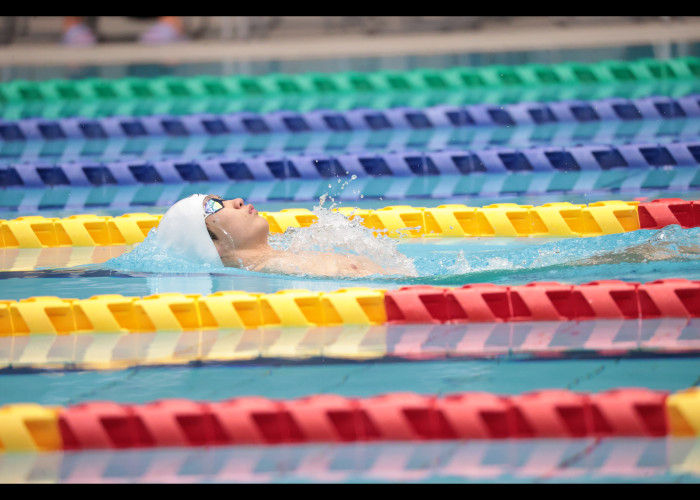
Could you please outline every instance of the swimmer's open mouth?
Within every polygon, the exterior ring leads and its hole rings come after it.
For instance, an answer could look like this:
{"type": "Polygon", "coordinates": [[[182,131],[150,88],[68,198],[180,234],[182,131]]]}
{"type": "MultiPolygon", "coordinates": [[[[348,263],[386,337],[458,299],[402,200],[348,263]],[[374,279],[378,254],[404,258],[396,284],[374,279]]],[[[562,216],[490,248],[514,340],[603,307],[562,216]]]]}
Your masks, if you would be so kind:
{"type": "Polygon", "coordinates": [[[257,212],[254,207],[253,204],[250,204],[249,207],[249,214],[257,213],[257,212]]]}

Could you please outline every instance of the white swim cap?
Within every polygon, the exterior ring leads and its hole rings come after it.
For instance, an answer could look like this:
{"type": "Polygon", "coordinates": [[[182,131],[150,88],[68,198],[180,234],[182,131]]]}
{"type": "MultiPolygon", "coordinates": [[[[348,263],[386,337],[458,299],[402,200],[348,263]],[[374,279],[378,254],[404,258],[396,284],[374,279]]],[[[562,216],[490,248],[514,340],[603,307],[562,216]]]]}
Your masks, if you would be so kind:
{"type": "Polygon", "coordinates": [[[161,220],[157,228],[156,233],[158,244],[170,252],[176,253],[190,260],[201,261],[214,266],[224,266],[212,240],[208,233],[205,222],[203,202],[207,195],[195,194],[181,200],[170,207],[161,220]]]}

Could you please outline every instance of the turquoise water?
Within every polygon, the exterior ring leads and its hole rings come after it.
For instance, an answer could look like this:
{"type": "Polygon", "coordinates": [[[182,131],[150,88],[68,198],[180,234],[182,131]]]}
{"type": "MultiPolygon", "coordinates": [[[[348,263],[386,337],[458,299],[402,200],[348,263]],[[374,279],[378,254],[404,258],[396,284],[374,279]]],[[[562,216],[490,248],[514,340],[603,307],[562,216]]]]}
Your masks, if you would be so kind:
{"type": "MultiPolygon", "coordinates": [[[[386,289],[419,284],[458,286],[469,283],[520,284],[537,281],[556,281],[576,284],[611,278],[637,282],[646,282],[669,277],[700,279],[700,228],[683,229],[678,226],[670,226],[660,230],[646,230],[588,238],[559,239],[547,238],[490,238],[425,240],[409,239],[385,242],[397,252],[409,258],[415,265],[417,276],[380,276],[342,279],[305,276],[288,276],[259,273],[233,268],[210,268],[174,258],[162,259],[148,244],[103,263],[64,268],[48,268],[29,271],[0,271],[0,299],[21,299],[41,294],[83,299],[98,294],[119,293],[129,297],[169,292],[206,294],[226,290],[242,290],[261,293],[272,293],[280,290],[296,288],[318,291],[329,291],[348,286],[363,286],[386,289]]],[[[370,252],[371,248],[363,249],[361,239],[355,250],[370,252]]]]}
{"type": "Polygon", "coordinates": [[[28,213],[49,217],[66,217],[79,213],[110,216],[139,212],[162,214],[176,201],[195,193],[217,194],[227,199],[240,197],[262,211],[277,212],[290,207],[312,209],[319,204],[319,198],[325,194],[333,196],[339,206],[372,209],[393,205],[407,205],[429,207],[457,203],[473,206],[483,206],[496,203],[512,203],[535,206],[565,200],[578,205],[613,199],[648,201],[660,198],[695,199],[700,188],[700,168],[677,168],[660,171],[616,172],[591,172],[492,174],[461,176],[430,176],[410,178],[357,178],[342,190],[336,180],[285,180],[233,183],[228,186],[211,183],[195,183],[186,185],[73,187],[59,186],[48,189],[28,188],[7,190],[0,200],[0,218],[12,219],[28,213]]]}
{"type": "Polygon", "coordinates": [[[380,153],[395,151],[429,151],[499,147],[525,148],[536,146],[552,146],[569,147],[584,143],[619,145],[631,142],[645,142],[666,143],[676,140],[696,140],[700,126],[700,121],[696,117],[645,122],[636,121],[540,124],[509,127],[480,126],[476,127],[340,132],[308,132],[178,137],[162,137],[134,138],[36,140],[0,142],[0,165],[37,161],[50,162],[87,161],[116,161],[125,159],[156,160],[167,158],[199,158],[206,156],[248,157],[265,154],[274,155],[365,153],[369,152],[380,153]]]}
{"type": "Polygon", "coordinates": [[[128,483],[174,482],[179,483],[379,483],[390,482],[413,483],[630,483],[697,483],[697,464],[698,440],[677,438],[640,440],[635,439],[527,440],[500,442],[375,443],[260,447],[243,446],[230,448],[102,451],[32,454],[15,454],[0,456],[0,469],[16,471],[16,476],[32,482],[89,483],[95,482],[128,483]]]}
{"type": "Polygon", "coordinates": [[[492,360],[383,361],[341,362],[320,359],[306,362],[263,360],[253,363],[200,367],[145,367],[119,371],[94,372],[90,371],[16,374],[2,378],[12,378],[13,384],[5,386],[0,397],[1,404],[19,401],[32,401],[47,405],[71,405],[89,401],[114,401],[122,403],[142,403],[167,398],[183,398],[203,401],[255,395],[276,399],[296,398],[311,394],[336,394],[348,397],[368,397],[389,392],[411,392],[441,395],[469,391],[484,391],[499,394],[516,394],[543,389],[563,389],[585,392],[597,392],[620,387],[642,387],[662,391],[677,391],[697,384],[700,379],[700,368],[696,359],[677,356],[652,358],[615,357],[608,359],[521,359],[505,356],[492,360]]]}
{"type": "MultiPolygon", "coordinates": [[[[13,481],[88,482],[305,482],[449,482],[468,483],[651,482],[696,483],[700,481],[696,459],[699,441],[694,439],[581,439],[343,444],[107,451],[69,453],[11,454],[0,457],[0,472],[13,481]]],[[[664,391],[678,390],[698,383],[700,375],[696,358],[626,359],[509,360],[402,362],[398,363],[280,364],[194,368],[148,368],[109,372],[68,372],[3,375],[13,383],[4,386],[0,402],[30,401],[62,405],[99,400],[137,403],[172,397],[199,400],[219,400],[237,396],[256,395],[282,399],[312,394],[339,394],[347,396],[372,396],[389,390],[441,395],[461,391],[486,391],[511,395],[543,388],[563,388],[578,391],[600,391],[616,387],[641,386],[664,391]]]]}
{"type": "MultiPolygon", "coordinates": [[[[320,393],[364,397],[395,391],[442,395],[466,390],[513,394],[547,388],[597,392],[618,387],[642,387],[672,392],[700,384],[697,349],[673,353],[650,343],[658,324],[638,321],[628,329],[587,323],[607,334],[609,351],[582,346],[577,326],[562,325],[549,347],[571,346],[553,358],[547,350],[524,352],[522,344],[528,325],[497,332],[484,345],[485,353],[465,355],[452,348],[469,331],[411,328],[386,331],[386,344],[393,356],[359,362],[323,356],[300,360],[259,358],[252,361],[135,368],[103,371],[77,370],[5,369],[0,372],[0,404],[31,402],[52,406],[102,400],[137,404],[165,398],[216,400],[249,395],[285,399],[320,393]],[[437,358],[401,356],[399,346],[412,340],[437,358]]],[[[212,268],[166,258],[148,240],[135,248],[122,248],[95,263],[92,249],[3,250],[0,254],[0,301],[43,295],[78,298],[115,293],[133,297],[168,292],[207,294],[227,290],[269,293],[285,289],[328,291],[353,285],[385,289],[418,284],[449,286],[486,282],[511,286],[540,280],[579,283],[607,279],[642,282],[674,277],[700,280],[700,229],[667,228],[591,238],[569,239],[538,238],[406,239],[377,242],[369,232],[330,217],[326,225],[275,239],[276,246],[292,247],[306,240],[322,250],[364,254],[382,261],[408,258],[415,272],[390,276],[347,279],[273,275],[236,269],[212,268]]],[[[357,444],[0,455],[0,481],[106,482],[327,482],[698,482],[698,440],[657,439],[357,444]]],[[[314,208],[325,193],[344,206],[375,208],[391,205],[435,206],[446,202],[477,206],[503,202],[537,205],[553,201],[584,203],[608,199],[697,198],[700,181],[697,168],[663,168],[650,171],[571,172],[547,176],[533,174],[403,178],[357,179],[349,184],[296,180],[231,183],[227,185],[158,185],[0,190],[0,218],[36,215],[63,217],[78,213],[117,215],[130,212],[164,213],[169,205],[193,192],[213,192],[254,202],[259,210],[274,211],[293,207],[314,208]]],[[[312,134],[287,137],[170,140],[156,139],[136,143],[78,142],[2,145],[0,164],[22,161],[110,160],[123,158],[192,157],[227,153],[240,154],[360,151],[423,150],[592,143],[657,142],[698,139],[697,122],[683,121],[674,124],[626,123],[611,126],[513,128],[450,133],[312,134]]],[[[451,55],[354,60],[253,63],[245,67],[217,64],[24,69],[7,67],[2,78],[30,78],[182,74],[211,74],[393,69],[463,65],[546,63],[654,57],[660,49],[647,46],[531,53],[451,55]]],[[[680,342],[697,340],[699,331],[695,322],[674,327],[680,342]]],[[[669,44],[667,56],[698,54],[698,45],[669,44]]],[[[528,93],[499,94],[509,103],[528,93]]],[[[630,85],[628,97],[646,89],[630,85]]]]}

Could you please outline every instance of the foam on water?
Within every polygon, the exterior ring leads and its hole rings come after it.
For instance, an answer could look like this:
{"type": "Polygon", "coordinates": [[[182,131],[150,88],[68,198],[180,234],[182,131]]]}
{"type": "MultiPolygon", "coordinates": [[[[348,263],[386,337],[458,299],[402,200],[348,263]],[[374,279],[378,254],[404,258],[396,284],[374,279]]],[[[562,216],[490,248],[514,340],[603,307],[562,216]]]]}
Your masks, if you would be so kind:
{"type": "Polygon", "coordinates": [[[357,217],[351,219],[340,213],[332,210],[337,206],[332,198],[325,195],[321,197],[319,205],[313,208],[313,213],[317,218],[317,222],[309,227],[297,228],[290,228],[282,234],[272,235],[269,240],[270,244],[273,248],[286,250],[291,253],[306,251],[329,252],[345,255],[355,255],[367,257],[395,276],[419,276],[412,260],[400,252],[397,247],[398,241],[380,234],[375,236],[373,231],[362,225],[363,218],[357,217]],[[327,208],[323,206],[329,198],[332,202],[331,206],[327,208]]]}

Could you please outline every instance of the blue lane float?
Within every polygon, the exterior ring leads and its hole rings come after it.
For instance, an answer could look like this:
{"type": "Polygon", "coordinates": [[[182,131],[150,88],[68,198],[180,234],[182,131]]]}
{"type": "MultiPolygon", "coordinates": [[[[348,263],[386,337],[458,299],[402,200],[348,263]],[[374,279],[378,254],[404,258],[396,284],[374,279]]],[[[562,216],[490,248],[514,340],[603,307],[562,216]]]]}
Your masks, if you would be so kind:
{"type": "Polygon", "coordinates": [[[53,120],[41,119],[27,119],[15,121],[0,121],[0,140],[5,141],[127,138],[168,136],[181,137],[205,135],[323,132],[347,132],[351,131],[407,129],[412,130],[480,126],[493,126],[504,127],[558,123],[589,123],[613,121],[659,120],[700,117],[700,95],[694,94],[679,98],[661,97],[648,97],[636,99],[610,98],[593,101],[573,100],[543,103],[532,102],[500,105],[482,104],[463,106],[442,105],[427,108],[359,109],[344,111],[318,110],[303,113],[280,111],[264,114],[244,112],[221,115],[201,114],[181,116],[107,117],[97,119],[76,117],[53,120]]]}
{"type": "MultiPolygon", "coordinates": [[[[454,199],[477,198],[497,198],[510,199],[514,196],[535,196],[542,202],[559,202],[563,194],[570,196],[586,196],[586,200],[593,196],[624,192],[644,194],[661,198],[663,191],[686,192],[700,190],[700,167],[679,167],[675,168],[639,169],[634,171],[615,169],[606,171],[554,172],[521,172],[497,174],[475,174],[463,176],[366,177],[356,179],[349,183],[331,183],[326,179],[302,179],[216,183],[103,186],[57,186],[51,189],[39,188],[19,188],[5,191],[5,195],[0,202],[0,210],[23,213],[63,210],[82,212],[105,211],[115,216],[142,206],[151,210],[155,207],[167,207],[194,192],[216,193],[228,199],[241,197],[248,202],[317,202],[322,195],[329,194],[338,202],[349,202],[355,207],[364,200],[454,199]]],[[[12,218],[17,216],[9,214],[3,218],[12,218]]]]}
{"type": "Polygon", "coordinates": [[[257,135],[233,134],[218,136],[111,138],[102,140],[72,139],[50,141],[40,140],[0,142],[0,164],[84,161],[101,162],[131,159],[156,160],[167,158],[230,157],[261,155],[329,154],[401,151],[434,151],[450,149],[481,149],[492,147],[526,148],[536,146],[569,147],[579,144],[615,144],[648,142],[659,143],[694,140],[700,137],[700,119],[676,119],[672,120],[657,120],[579,123],[559,123],[540,125],[524,125],[516,127],[474,127],[413,130],[409,129],[374,131],[286,133],[257,135]]]}
{"type": "Polygon", "coordinates": [[[173,159],[157,161],[137,160],[122,160],[111,162],[97,162],[31,163],[0,166],[0,187],[101,186],[107,185],[174,184],[201,182],[262,181],[289,179],[321,179],[359,177],[459,175],[486,173],[594,171],[649,169],[676,167],[694,167],[700,164],[700,141],[680,141],[665,143],[642,143],[618,145],[581,145],[572,147],[490,148],[479,150],[451,150],[424,152],[404,151],[385,153],[349,153],[337,155],[264,155],[248,157],[226,157],[199,159],[173,159]]]}

